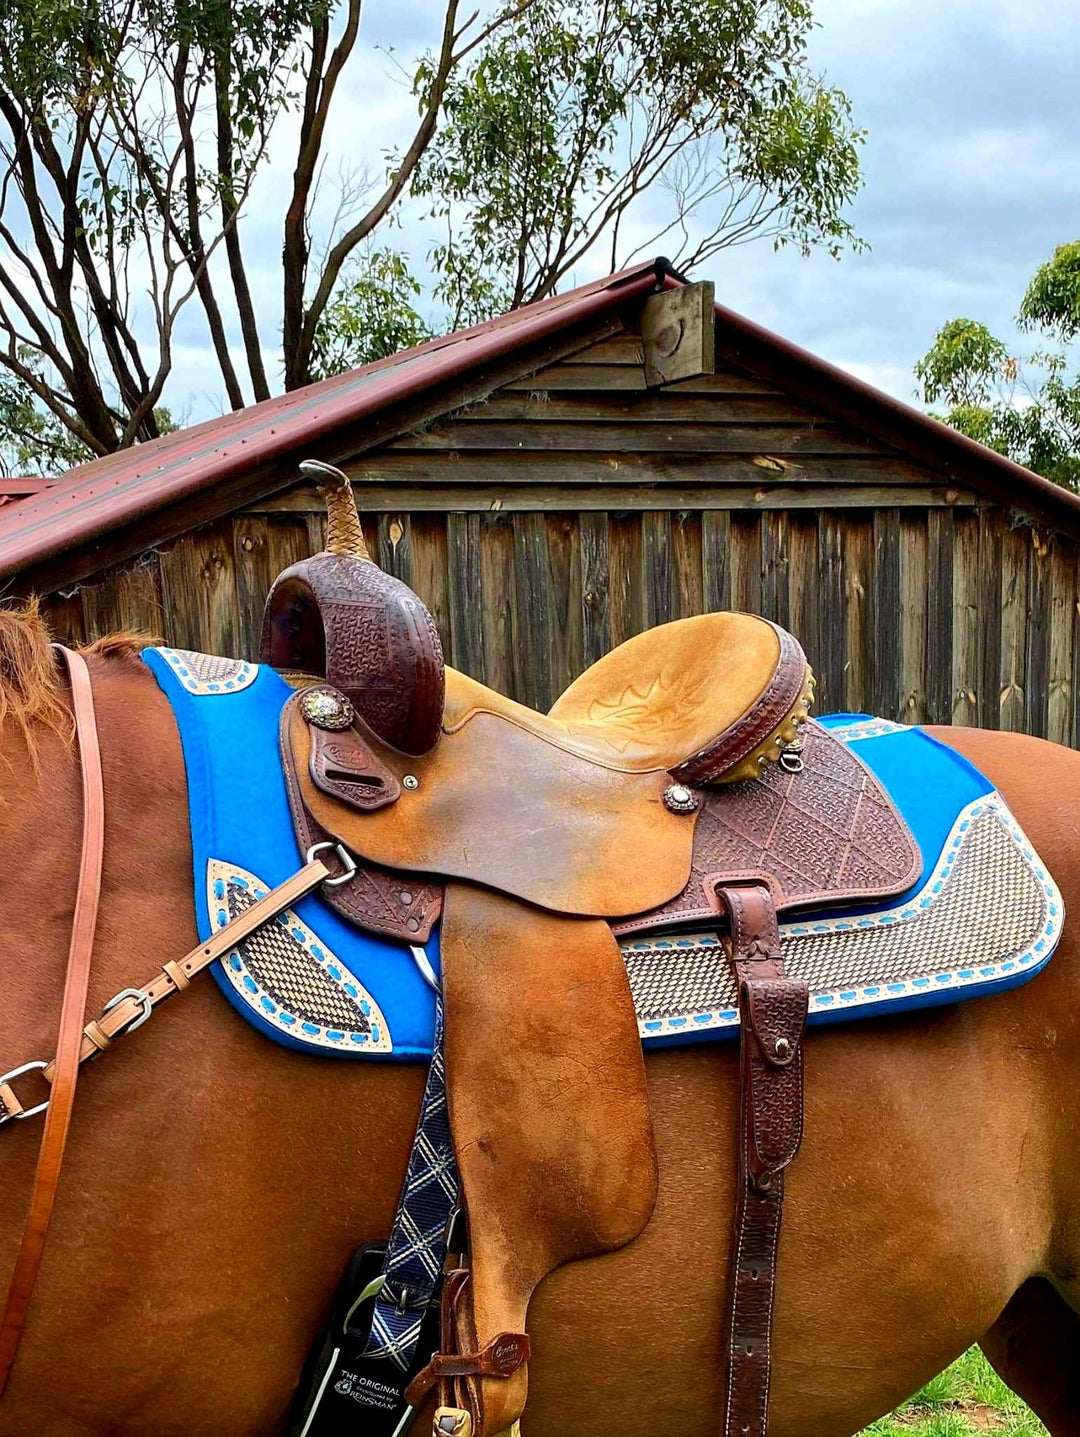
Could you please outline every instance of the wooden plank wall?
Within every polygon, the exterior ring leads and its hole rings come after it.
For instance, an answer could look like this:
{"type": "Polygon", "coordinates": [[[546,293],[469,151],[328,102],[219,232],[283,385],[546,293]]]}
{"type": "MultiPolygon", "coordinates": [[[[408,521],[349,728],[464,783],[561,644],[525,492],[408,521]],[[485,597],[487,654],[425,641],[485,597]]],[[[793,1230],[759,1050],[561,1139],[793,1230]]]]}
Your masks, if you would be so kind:
{"type": "MultiPolygon", "coordinates": [[[[819,709],[867,710],[909,722],[954,722],[1024,730],[1069,743],[1080,743],[1077,547],[957,488],[877,442],[815,414],[746,373],[731,368],[657,392],[645,390],[639,340],[630,332],[494,392],[488,399],[362,456],[350,466],[381,563],[416,588],[436,616],[450,663],[530,704],[545,709],[572,678],[611,647],[650,625],[711,609],[742,608],[774,618],[800,637],[820,678],[819,709]]],[[[264,595],[274,573],[321,544],[323,525],[315,492],[302,485],[250,510],[226,517],[73,596],[48,600],[54,624],[62,636],[80,641],[117,628],[143,628],[178,646],[254,655],[264,595]]]]}

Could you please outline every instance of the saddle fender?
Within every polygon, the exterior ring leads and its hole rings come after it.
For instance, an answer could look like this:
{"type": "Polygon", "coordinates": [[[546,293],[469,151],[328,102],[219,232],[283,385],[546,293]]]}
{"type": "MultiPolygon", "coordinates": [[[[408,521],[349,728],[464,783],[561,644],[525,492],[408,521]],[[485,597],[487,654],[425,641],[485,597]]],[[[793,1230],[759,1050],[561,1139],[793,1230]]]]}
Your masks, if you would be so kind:
{"type": "MultiPolygon", "coordinates": [[[[657,1196],[657,1162],[641,1045],[624,1041],[634,1024],[634,1009],[619,948],[606,922],[543,912],[496,893],[460,884],[448,885],[442,929],[448,1103],[466,1209],[478,1215],[498,1213],[500,1220],[471,1223],[470,1341],[480,1349],[502,1332],[523,1332],[531,1292],[549,1272],[569,1261],[618,1248],[639,1235],[650,1219],[657,1196]],[[469,1020],[479,1010],[483,1025],[469,1020]]],[[[528,1378],[524,1365],[508,1378],[469,1384],[480,1415],[477,1433],[500,1433],[522,1416],[528,1378]]]]}

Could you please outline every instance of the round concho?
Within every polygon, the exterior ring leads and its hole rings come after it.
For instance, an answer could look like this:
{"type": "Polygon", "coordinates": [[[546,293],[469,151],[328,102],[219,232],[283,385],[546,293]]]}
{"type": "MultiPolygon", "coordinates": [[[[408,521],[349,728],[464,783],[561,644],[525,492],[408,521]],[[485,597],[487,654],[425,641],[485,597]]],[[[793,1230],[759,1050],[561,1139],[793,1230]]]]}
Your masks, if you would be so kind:
{"type": "Polygon", "coordinates": [[[688,814],[696,811],[700,801],[695,791],[686,785],[675,783],[666,787],[663,793],[663,800],[666,807],[675,814],[688,814]]]}
{"type": "Polygon", "coordinates": [[[308,723],[325,730],[340,731],[350,727],[354,718],[354,711],[351,703],[345,696],[330,688],[314,688],[305,692],[301,700],[302,713],[308,723]]]}

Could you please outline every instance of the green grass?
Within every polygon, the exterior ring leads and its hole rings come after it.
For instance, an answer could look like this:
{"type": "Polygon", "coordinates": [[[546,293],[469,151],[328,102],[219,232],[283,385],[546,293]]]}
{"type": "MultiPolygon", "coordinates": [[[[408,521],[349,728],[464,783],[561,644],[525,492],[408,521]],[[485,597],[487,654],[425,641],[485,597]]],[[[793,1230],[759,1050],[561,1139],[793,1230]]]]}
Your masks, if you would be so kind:
{"type": "Polygon", "coordinates": [[[1046,1430],[1020,1399],[1002,1382],[977,1347],[973,1347],[944,1372],[932,1380],[893,1414],[872,1424],[860,1437],[988,1437],[1046,1437],[1046,1430]]]}

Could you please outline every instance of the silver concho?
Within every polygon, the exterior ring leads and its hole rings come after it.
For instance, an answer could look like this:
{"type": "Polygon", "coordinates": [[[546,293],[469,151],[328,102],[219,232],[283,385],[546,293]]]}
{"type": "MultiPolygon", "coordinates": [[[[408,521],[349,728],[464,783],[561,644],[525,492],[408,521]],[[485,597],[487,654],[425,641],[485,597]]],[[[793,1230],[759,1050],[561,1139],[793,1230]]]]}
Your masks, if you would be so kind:
{"type": "Polygon", "coordinates": [[[687,814],[695,812],[699,806],[700,802],[699,796],[692,789],[685,785],[676,783],[666,787],[663,793],[663,801],[665,805],[671,812],[679,814],[687,814]]]}
{"type": "Polygon", "coordinates": [[[354,711],[351,702],[343,695],[332,689],[326,688],[313,688],[305,692],[301,700],[301,708],[304,718],[308,723],[325,730],[340,731],[350,727],[354,718],[354,711]]]}

